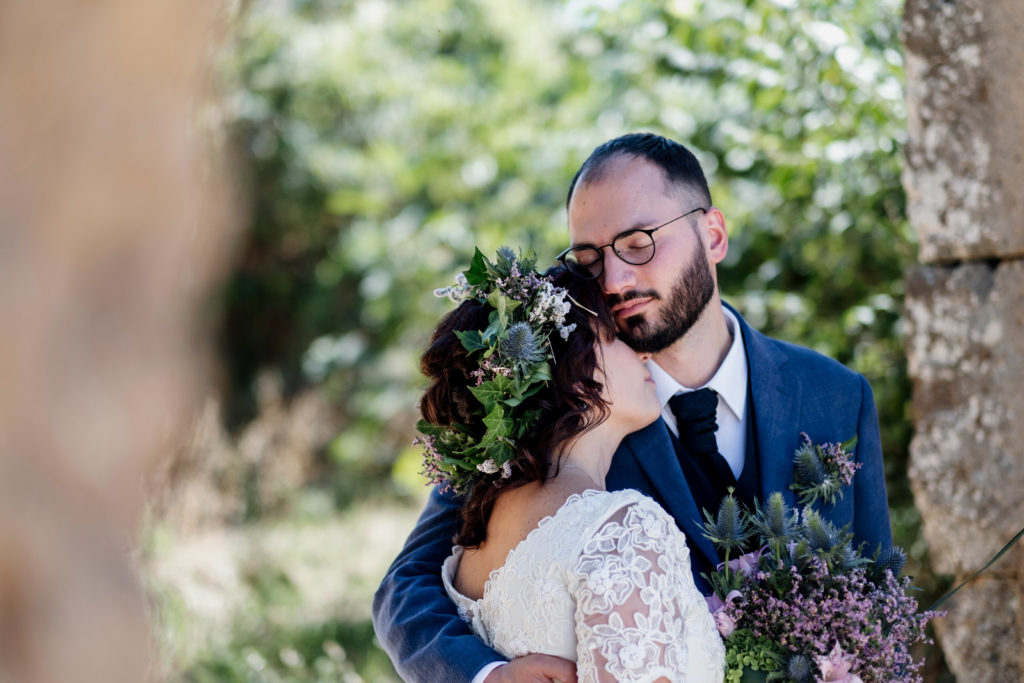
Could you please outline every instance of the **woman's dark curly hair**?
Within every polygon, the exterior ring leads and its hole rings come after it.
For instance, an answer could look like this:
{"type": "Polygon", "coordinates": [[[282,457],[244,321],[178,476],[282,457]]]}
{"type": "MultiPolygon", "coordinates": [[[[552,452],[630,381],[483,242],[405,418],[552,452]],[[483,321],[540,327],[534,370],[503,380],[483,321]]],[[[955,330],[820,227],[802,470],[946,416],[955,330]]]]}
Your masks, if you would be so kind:
{"type": "MultiPolygon", "coordinates": [[[[599,360],[596,346],[601,339],[609,340],[615,337],[614,322],[596,281],[583,280],[556,266],[546,273],[555,286],[565,288],[575,301],[565,319],[565,324],[577,323],[566,341],[554,333],[550,340],[553,352],[552,381],[525,401],[522,408],[540,410],[540,418],[534,427],[518,441],[519,453],[511,462],[512,475],[504,479],[491,478],[473,487],[462,500],[460,528],[453,541],[466,547],[477,547],[485,540],[488,520],[498,497],[504,492],[534,481],[545,481],[565,446],[581,434],[605,420],[608,413],[607,403],[602,399],[603,386],[596,378],[599,360]]],[[[474,300],[466,300],[440,322],[421,360],[421,371],[431,381],[419,405],[423,418],[430,423],[440,425],[460,424],[483,433],[480,405],[469,389],[477,383],[471,373],[479,368],[479,356],[470,357],[454,332],[486,329],[491,308],[474,300]]]]}

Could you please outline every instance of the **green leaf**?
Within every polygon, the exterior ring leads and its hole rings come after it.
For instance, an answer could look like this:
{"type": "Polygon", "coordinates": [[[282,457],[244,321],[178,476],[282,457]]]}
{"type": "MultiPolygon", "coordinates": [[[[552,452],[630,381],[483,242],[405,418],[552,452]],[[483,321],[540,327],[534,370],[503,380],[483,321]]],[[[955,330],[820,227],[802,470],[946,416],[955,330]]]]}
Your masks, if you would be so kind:
{"type": "Polygon", "coordinates": [[[469,284],[474,285],[478,285],[484,283],[488,278],[488,262],[486,258],[477,247],[469,268],[464,273],[469,284]]]}
{"type": "Polygon", "coordinates": [[[486,413],[490,413],[494,410],[498,403],[513,395],[514,385],[514,380],[501,375],[499,375],[493,379],[474,387],[470,387],[470,391],[483,405],[486,413]]]}
{"type": "Polygon", "coordinates": [[[530,379],[534,382],[539,382],[548,381],[552,379],[550,366],[546,361],[533,365],[530,371],[530,379]]]}
{"type": "Polygon", "coordinates": [[[456,336],[460,339],[462,345],[467,351],[471,353],[475,351],[487,348],[487,344],[483,340],[481,333],[477,330],[469,330],[467,331],[455,331],[456,336]]]}
{"type": "Polygon", "coordinates": [[[499,402],[489,414],[484,418],[483,422],[487,430],[480,443],[481,448],[490,449],[499,437],[507,437],[511,435],[512,431],[512,420],[505,417],[505,412],[503,407],[499,402]]]}

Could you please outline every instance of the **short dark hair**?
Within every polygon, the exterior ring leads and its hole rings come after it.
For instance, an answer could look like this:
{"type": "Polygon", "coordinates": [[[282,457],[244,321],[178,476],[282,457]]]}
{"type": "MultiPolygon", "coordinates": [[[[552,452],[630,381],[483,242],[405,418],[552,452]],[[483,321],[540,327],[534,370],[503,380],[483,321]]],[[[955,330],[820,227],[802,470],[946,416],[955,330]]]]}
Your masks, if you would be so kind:
{"type": "Polygon", "coordinates": [[[660,167],[670,183],[693,190],[701,194],[700,199],[710,206],[712,203],[708,184],[700,164],[692,152],[680,143],[653,133],[631,133],[613,139],[598,146],[583,163],[573,178],[568,191],[566,202],[568,206],[578,182],[586,175],[585,182],[590,183],[601,179],[610,161],[619,156],[633,156],[645,159],[660,167]]]}
{"type": "MultiPolygon", "coordinates": [[[[608,417],[608,405],[602,397],[603,387],[596,373],[601,364],[596,344],[603,338],[607,342],[615,337],[615,324],[596,281],[580,279],[557,265],[546,273],[555,286],[565,288],[574,301],[564,320],[567,325],[575,323],[576,327],[564,341],[557,333],[551,336],[552,380],[523,402],[527,410],[536,411],[539,417],[535,425],[517,438],[519,451],[512,461],[512,473],[507,479],[480,481],[463,497],[460,512],[460,526],[453,541],[466,547],[476,547],[485,540],[488,521],[494,505],[501,493],[534,481],[545,481],[561,447],[608,417]]],[[[482,434],[483,428],[479,412],[479,402],[470,390],[477,383],[472,373],[479,368],[480,356],[470,356],[456,335],[457,331],[485,329],[489,323],[490,307],[470,298],[443,318],[421,360],[421,370],[430,382],[420,403],[420,411],[426,421],[440,425],[455,425],[482,434]]]]}

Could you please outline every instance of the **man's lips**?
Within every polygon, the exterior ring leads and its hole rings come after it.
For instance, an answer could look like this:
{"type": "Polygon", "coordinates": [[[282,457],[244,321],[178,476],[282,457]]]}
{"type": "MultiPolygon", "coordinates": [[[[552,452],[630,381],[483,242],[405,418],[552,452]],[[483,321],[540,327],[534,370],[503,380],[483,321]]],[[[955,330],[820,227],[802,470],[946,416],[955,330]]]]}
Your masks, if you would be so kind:
{"type": "Polygon", "coordinates": [[[633,299],[616,305],[612,307],[612,313],[617,318],[626,318],[638,313],[653,299],[649,297],[642,297],[644,298],[633,299]]]}

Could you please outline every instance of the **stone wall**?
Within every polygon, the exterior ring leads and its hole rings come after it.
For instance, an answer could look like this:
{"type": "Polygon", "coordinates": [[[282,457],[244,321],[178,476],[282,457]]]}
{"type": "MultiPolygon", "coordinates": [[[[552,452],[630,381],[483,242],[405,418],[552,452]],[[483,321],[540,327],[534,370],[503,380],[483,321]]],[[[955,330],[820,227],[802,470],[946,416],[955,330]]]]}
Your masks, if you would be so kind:
{"type": "MultiPolygon", "coordinates": [[[[913,409],[916,435],[911,445],[910,477],[936,570],[964,579],[976,570],[1024,525],[1024,4],[1017,0],[907,0],[904,20],[909,128],[905,177],[909,215],[920,241],[920,266],[909,274],[907,286],[908,358],[914,385],[913,409]]],[[[960,680],[981,683],[1024,680],[1024,549],[1017,548],[948,604],[949,616],[935,623],[949,665],[960,680]]]]}

